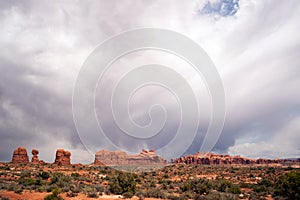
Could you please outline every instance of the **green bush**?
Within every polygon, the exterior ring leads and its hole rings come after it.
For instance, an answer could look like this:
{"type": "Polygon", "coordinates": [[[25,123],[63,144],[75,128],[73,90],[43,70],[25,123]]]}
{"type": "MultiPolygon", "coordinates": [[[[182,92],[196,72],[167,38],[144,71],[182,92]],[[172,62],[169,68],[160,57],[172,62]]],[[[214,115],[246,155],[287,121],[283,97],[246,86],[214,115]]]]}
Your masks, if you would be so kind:
{"type": "Polygon", "coordinates": [[[145,192],[146,197],[158,198],[162,199],[166,198],[166,197],[165,193],[161,190],[157,188],[152,188],[148,190],[147,190],[146,194],[145,192]]]}
{"type": "Polygon", "coordinates": [[[47,180],[50,176],[48,172],[41,171],[43,172],[41,172],[36,176],[42,178],[43,180],[47,180]]]}
{"type": "Polygon", "coordinates": [[[274,191],[275,195],[285,197],[292,200],[299,200],[300,198],[300,172],[290,172],[286,174],[280,176],[278,181],[276,182],[274,191]]]}
{"type": "Polygon", "coordinates": [[[61,193],[61,190],[56,188],[57,189],[55,189],[51,192],[53,193],[48,195],[43,199],[46,200],[63,200],[63,198],[58,195],[61,193]]]}
{"type": "Polygon", "coordinates": [[[206,179],[192,179],[194,180],[189,180],[182,184],[180,188],[182,191],[183,192],[193,191],[194,192],[198,194],[204,194],[209,192],[209,191],[212,187],[211,183],[206,179]]]}
{"type": "Polygon", "coordinates": [[[36,183],[34,179],[27,177],[23,177],[21,178],[20,178],[18,182],[19,182],[20,185],[29,186],[35,185],[35,183],[36,183]]]}
{"type": "Polygon", "coordinates": [[[121,195],[125,198],[130,198],[134,195],[133,194],[132,192],[126,192],[121,195]]]}
{"type": "Polygon", "coordinates": [[[135,180],[137,176],[134,174],[122,172],[116,172],[116,174],[112,177],[109,180],[109,187],[111,192],[115,194],[120,194],[120,195],[125,193],[128,192],[135,194],[136,190],[136,184],[135,180]]]}
{"type": "Polygon", "coordinates": [[[93,192],[88,192],[87,196],[90,198],[98,198],[98,196],[97,192],[91,191],[93,192]]]}

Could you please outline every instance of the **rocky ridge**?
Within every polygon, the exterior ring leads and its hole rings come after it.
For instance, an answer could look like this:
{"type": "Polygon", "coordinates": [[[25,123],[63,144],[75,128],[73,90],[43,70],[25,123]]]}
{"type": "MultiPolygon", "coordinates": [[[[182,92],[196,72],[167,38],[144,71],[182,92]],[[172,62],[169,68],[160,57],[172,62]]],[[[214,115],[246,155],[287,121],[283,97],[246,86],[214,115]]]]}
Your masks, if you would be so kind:
{"type": "Polygon", "coordinates": [[[262,159],[264,158],[254,159],[242,157],[238,155],[237,156],[223,155],[216,154],[210,153],[203,153],[199,152],[192,155],[183,156],[179,158],[173,159],[170,161],[173,163],[197,164],[210,165],[224,165],[237,164],[241,165],[258,164],[280,164],[290,162],[300,162],[300,158],[295,160],[287,159],[273,159],[275,160],[269,159],[262,159]]]}
{"type": "Polygon", "coordinates": [[[161,157],[156,154],[154,150],[149,150],[151,151],[144,150],[139,154],[133,155],[129,155],[125,152],[120,150],[115,151],[101,150],[96,153],[95,158],[94,164],[97,165],[106,165],[110,166],[117,165],[151,165],[153,164],[162,165],[167,163],[168,162],[161,157]]]}

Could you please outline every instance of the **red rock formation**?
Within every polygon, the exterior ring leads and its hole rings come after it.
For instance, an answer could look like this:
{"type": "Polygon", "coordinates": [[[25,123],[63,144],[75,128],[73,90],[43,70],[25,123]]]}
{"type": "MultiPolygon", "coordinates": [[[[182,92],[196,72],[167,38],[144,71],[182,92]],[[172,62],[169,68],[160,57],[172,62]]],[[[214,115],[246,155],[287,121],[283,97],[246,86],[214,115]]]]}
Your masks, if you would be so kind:
{"type": "Polygon", "coordinates": [[[37,149],[33,149],[32,152],[32,158],[31,162],[35,164],[39,164],[40,162],[38,157],[39,151],[37,149]]]}
{"type": "Polygon", "coordinates": [[[101,164],[114,166],[112,165],[151,165],[155,164],[157,165],[161,165],[166,163],[166,160],[165,160],[156,154],[154,150],[149,151],[143,150],[140,154],[134,155],[129,155],[122,151],[119,150],[115,151],[101,150],[96,153],[95,158],[94,164],[96,165],[101,164]]]}
{"type": "Polygon", "coordinates": [[[297,162],[297,160],[283,159],[273,159],[275,160],[267,159],[263,159],[261,158],[256,160],[254,159],[246,158],[239,156],[222,155],[207,153],[195,153],[197,154],[184,156],[176,159],[172,159],[171,162],[174,163],[196,164],[211,165],[220,165],[237,164],[241,165],[258,164],[275,164],[279,163],[280,164],[290,162],[297,162]]]}
{"type": "Polygon", "coordinates": [[[56,154],[56,156],[54,164],[56,164],[60,166],[66,166],[71,165],[71,161],[70,156],[71,158],[71,153],[68,151],[63,150],[65,149],[57,149],[56,154]]]}
{"type": "Polygon", "coordinates": [[[29,159],[28,157],[26,148],[22,147],[18,147],[18,148],[14,150],[12,159],[12,163],[29,163],[29,159]]]}
{"type": "Polygon", "coordinates": [[[244,157],[237,156],[221,155],[209,153],[197,153],[193,155],[184,156],[176,159],[172,159],[172,162],[175,163],[195,164],[214,165],[219,165],[238,164],[254,164],[257,162],[253,159],[243,158],[244,157]]]}

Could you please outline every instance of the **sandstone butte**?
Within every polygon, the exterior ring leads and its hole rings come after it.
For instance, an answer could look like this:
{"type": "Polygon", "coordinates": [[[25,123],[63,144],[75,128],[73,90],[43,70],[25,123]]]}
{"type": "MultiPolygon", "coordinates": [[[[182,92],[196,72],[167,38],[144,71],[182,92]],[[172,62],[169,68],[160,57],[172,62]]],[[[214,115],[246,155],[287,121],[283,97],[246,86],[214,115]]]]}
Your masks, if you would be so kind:
{"type": "Polygon", "coordinates": [[[14,150],[12,159],[12,163],[29,163],[29,159],[27,153],[27,151],[25,147],[18,147],[18,148],[14,150]]]}
{"type": "Polygon", "coordinates": [[[139,154],[133,155],[129,155],[125,152],[120,150],[112,151],[105,150],[101,150],[96,153],[95,158],[94,164],[97,165],[108,165],[106,166],[122,165],[163,165],[167,163],[167,161],[161,157],[156,154],[154,150],[152,150],[148,151],[144,150],[139,154]]]}
{"type": "Polygon", "coordinates": [[[56,154],[55,160],[54,164],[56,164],[60,166],[66,166],[71,165],[71,154],[70,152],[63,149],[57,149],[56,154]]]}
{"type": "Polygon", "coordinates": [[[171,162],[174,163],[196,164],[211,165],[224,165],[237,164],[241,165],[256,164],[280,164],[288,162],[300,162],[300,158],[298,159],[293,160],[289,159],[273,159],[275,160],[269,159],[265,159],[261,158],[257,159],[252,159],[239,156],[222,155],[209,153],[203,153],[199,152],[192,155],[183,156],[179,158],[172,159],[171,162]]]}

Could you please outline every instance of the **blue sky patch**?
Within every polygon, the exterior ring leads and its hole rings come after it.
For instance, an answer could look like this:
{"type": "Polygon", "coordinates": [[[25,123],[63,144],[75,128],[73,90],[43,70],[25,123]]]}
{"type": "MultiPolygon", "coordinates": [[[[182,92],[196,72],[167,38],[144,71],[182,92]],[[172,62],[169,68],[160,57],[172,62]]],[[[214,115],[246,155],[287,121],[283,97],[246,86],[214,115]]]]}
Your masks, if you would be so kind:
{"type": "Polygon", "coordinates": [[[208,15],[210,14],[214,14],[222,16],[230,16],[235,15],[239,8],[239,0],[219,0],[221,1],[214,2],[208,1],[200,11],[200,14],[208,15]]]}

